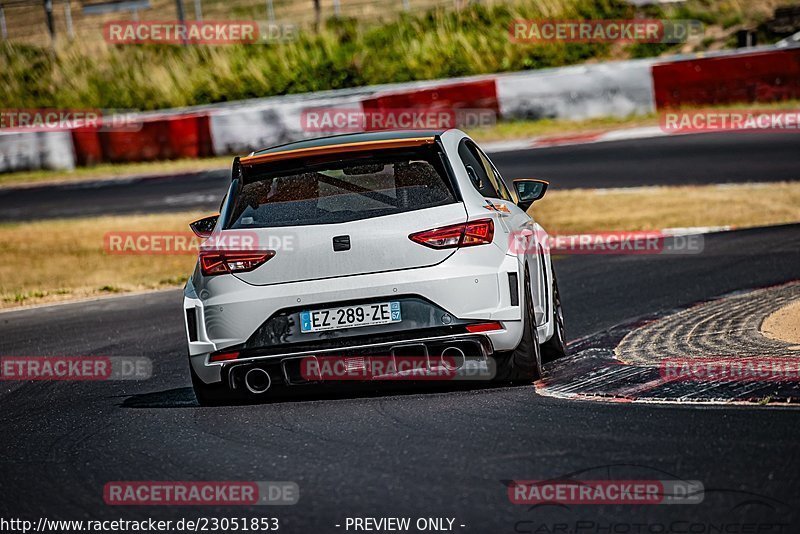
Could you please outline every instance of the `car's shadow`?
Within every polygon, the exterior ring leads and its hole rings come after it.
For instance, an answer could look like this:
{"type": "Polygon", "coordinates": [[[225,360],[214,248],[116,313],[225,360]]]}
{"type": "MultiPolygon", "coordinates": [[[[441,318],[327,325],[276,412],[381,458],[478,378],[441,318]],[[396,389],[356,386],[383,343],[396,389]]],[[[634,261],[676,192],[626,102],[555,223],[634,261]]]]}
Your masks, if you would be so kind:
{"type": "Polygon", "coordinates": [[[123,408],[189,408],[198,406],[194,393],[191,387],[181,387],[160,391],[133,395],[124,399],[120,406],[123,408]]]}
{"type": "MultiPolygon", "coordinates": [[[[249,405],[272,404],[288,402],[302,402],[326,400],[338,400],[372,398],[377,398],[389,396],[443,393],[492,389],[509,387],[508,384],[481,382],[467,382],[459,383],[447,382],[437,383],[427,382],[423,383],[416,382],[412,383],[392,384],[382,383],[379,387],[373,384],[364,384],[352,383],[346,386],[313,385],[292,387],[277,391],[271,391],[262,398],[239,404],[249,405]]],[[[192,387],[182,387],[153,392],[133,395],[124,399],[119,406],[123,408],[199,408],[192,387]]]]}
{"type": "MultiPolygon", "coordinates": [[[[341,400],[406,395],[445,393],[461,391],[474,391],[513,387],[511,384],[485,381],[468,381],[430,381],[420,382],[400,381],[394,382],[382,381],[377,385],[373,383],[348,382],[343,385],[312,385],[284,387],[277,391],[272,390],[261,399],[239,404],[237,405],[255,405],[288,402],[328,400],[341,400]]],[[[127,396],[119,406],[125,408],[199,408],[192,387],[182,387],[147,393],[127,396]]],[[[544,360],[545,377],[548,371],[556,360],[544,360]]],[[[574,342],[570,342],[568,346],[573,347],[574,342]]]]}

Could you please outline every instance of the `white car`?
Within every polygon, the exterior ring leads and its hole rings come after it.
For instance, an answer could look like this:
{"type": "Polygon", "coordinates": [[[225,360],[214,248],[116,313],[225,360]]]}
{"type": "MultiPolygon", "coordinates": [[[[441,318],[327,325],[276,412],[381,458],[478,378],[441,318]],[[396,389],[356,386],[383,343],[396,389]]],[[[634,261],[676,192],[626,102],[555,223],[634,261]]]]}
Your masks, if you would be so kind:
{"type": "Polygon", "coordinates": [[[205,239],[196,268],[185,288],[184,311],[192,382],[199,403],[209,405],[262,397],[277,388],[317,382],[300,368],[310,359],[341,357],[351,366],[377,356],[391,359],[422,358],[429,368],[457,369],[469,362],[490,362],[494,381],[530,383],[541,375],[542,358],[557,358],[565,353],[564,321],[545,231],[527,214],[529,206],[544,195],[548,182],[530,179],[515,180],[510,191],[491,161],[464,132],[453,129],[445,131],[387,131],[341,135],[297,142],[262,150],[234,160],[232,181],[219,214],[193,222],[191,228],[205,239]],[[522,235],[527,241],[523,248],[512,244],[522,235]]]}

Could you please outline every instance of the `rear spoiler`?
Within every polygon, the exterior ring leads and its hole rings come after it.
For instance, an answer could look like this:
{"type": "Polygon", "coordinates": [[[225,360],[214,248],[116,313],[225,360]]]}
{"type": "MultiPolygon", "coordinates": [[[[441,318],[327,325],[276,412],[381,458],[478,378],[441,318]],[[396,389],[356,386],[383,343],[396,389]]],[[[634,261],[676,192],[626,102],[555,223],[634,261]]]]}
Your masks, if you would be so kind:
{"type": "Polygon", "coordinates": [[[368,141],[319,146],[279,151],[239,158],[235,158],[233,167],[234,179],[240,175],[242,166],[251,166],[276,161],[333,154],[371,151],[376,150],[416,147],[435,143],[435,136],[422,137],[368,141]]]}

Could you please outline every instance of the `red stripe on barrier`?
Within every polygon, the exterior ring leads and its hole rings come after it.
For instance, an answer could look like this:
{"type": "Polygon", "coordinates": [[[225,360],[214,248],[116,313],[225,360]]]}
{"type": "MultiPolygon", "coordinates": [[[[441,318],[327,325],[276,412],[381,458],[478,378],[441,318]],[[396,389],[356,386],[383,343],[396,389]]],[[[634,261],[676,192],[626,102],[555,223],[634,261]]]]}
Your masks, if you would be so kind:
{"type": "Polygon", "coordinates": [[[769,102],[800,98],[800,50],[792,49],[712,58],[705,58],[654,65],[652,69],[655,97],[657,109],[674,108],[686,106],[721,104],[744,102],[769,102]]]}
{"type": "Polygon", "coordinates": [[[213,156],[213,146],[211,134],[210,119],[209,115],[206,114],[197,116],[197,149],[198,157],[208,157],[213,156]]]}
{"type": "Polygon", "coordinates": [[[180,120],[168,120],[167,125],[169,140],[169,153],[168,158],[195,158],[209,155],[211,150],[210,145],[210,136],[209,121],[207,116],[194,116],[192,117],[181,117],[180,120]]]}
{"type": "Polygon", "coordinates": [[[211,154],[211,144],[209,118],[205,115],[183,115],[185,116],[161,117],[143,121],[141,128],[136,131],[101,131],[97,133],[102,149],[103,161],[120,162],[150,161],[154,160],[203,157],[211,154]]]}
{"type": "Polygon", "coordinates": [[[71,133],[75,157],[75,162],[77,166],[89,166],[94,165],[103,161],[103,152],[97,130],[80,129],[82,130],[72,130],[71,133]]]}
{"type": "Polygon", "coordinates": [[[135,132],[127,131],[116,131],[100,132],[99,136],[104,154],[104,161],[115,162],[132,162],[157,160],[162,153],[162,147],[168,144],[169,140],[165,120],[155,120],[143,123],[141,129],[135,132]]]}
{"type": "Polygon", "coordinates": [[[426,109],[444,109],[455,108],[488,109],[499,112],[495,79],[488,79],[438,86],[429,88],[413,89],[397,92],[381,94],[368,98],[362,102],[364,111],[413,108],[426,109]]]}

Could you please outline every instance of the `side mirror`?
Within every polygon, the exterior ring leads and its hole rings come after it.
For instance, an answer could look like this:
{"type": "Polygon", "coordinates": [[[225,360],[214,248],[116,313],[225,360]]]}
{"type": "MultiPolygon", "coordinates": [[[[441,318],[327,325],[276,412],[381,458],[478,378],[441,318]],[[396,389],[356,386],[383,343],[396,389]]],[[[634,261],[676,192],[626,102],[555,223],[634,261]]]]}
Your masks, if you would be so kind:
{"type": "Polygon", "coordinates": [[[548,181],[536,179],[514,179],[513,184],[519,200],[517,204],[523,210],[527,211],[533,203],[543,197],[549,185],[548,181]]]}
{"type": "Polygon", "coordinates": [[[209,216],[193,221],[189,225],[194,234],[202,239],[206,239],[211,236],[219,218],[219,214],[209,216]]]}

